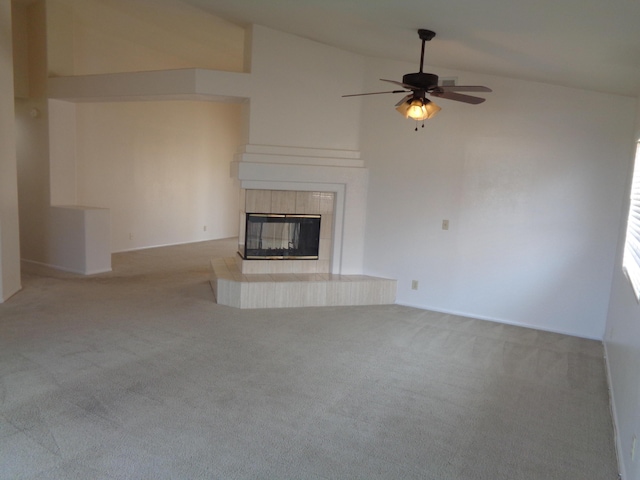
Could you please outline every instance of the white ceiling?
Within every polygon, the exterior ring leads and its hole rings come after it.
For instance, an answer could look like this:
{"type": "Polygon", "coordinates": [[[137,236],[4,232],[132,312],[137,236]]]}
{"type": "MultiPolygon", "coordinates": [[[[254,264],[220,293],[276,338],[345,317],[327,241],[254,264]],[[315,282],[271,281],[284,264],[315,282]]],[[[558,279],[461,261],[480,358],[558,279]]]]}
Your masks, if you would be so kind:
{"type": "Polygon", "coordinates": [[[421,43],[417,34],[418,27],[436,31],[436,37],[426,45],[425,64],[442,67],[544,82],[605,92],[636,96],[640,95],[640,0],[183,0],[234,22],[242,24],[255,23],[304,37],[360,54],[414,62],[418,71],[421,43]]]}

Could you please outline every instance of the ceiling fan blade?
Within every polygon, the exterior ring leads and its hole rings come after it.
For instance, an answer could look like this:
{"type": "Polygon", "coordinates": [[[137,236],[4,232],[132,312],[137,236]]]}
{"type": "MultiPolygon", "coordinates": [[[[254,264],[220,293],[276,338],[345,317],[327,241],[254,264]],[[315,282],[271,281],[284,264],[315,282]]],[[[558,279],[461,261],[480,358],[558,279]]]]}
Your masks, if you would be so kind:
{"type": "Polygon", "coordinates": [[[432,91],[431,95],[439,98],[443,98],[470,104],[479,104],[485,101],[486,99],[478,97],[471,96],[448,91],[432,91]]]}
{"type": "Polygon", "coordinates": [[[438,86],[436,90],[441,90],[447,92],[493,92],[490,88],[483,86],[472,86],[456,85],[454,86],[438,86]]]}
{"type": "Polygon", "coordinates": [[[373,92],[367,93],[353,94],[345,95],[341,96],[344,97],[352,97],[356,96],[375,95],[381,94],[396,93],[404,93],[408,92],[405,90],[394,90],[392,91],[373,92]]]}
{"type": "Polygon", "coordinates": [[[395,104],[395,107],[398,107],[404,103],[405,103],[414,96],[412,95],[414,94],[410,94],[402,98],[399,102],[395,104]]]}
{"type": "Polygon", "coordinates": [[[414,90],[418,88],[418,87],[400,82],[392,80],[384,79],[379,79],[382,81],[389,82],[403,87],[410,90],[414,90]]]}
{"type": "Polygon", "coordinates": [[[379,79],[382,81],[383,81],[396,84],[402,86],[404,86],[405,85],[400,82],[393,80],[383,79],[379,79]]]}

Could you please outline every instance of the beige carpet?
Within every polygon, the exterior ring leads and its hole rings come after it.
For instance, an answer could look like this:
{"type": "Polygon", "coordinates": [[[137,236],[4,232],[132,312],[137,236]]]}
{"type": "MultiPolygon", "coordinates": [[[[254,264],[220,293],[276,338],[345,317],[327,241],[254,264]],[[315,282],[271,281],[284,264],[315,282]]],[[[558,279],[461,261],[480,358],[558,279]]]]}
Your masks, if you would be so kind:
{"type": "Polygon", "coordinates": [[[0,307],[0,479],[322,479],[559,480],[616,479],[617,473],[602,347],[599,342],[398,306],[308,308],[304,309],[241,310],[215,305],[207,279],[209,258],[233,254],[234,239],[114,255],[114,272],[87,278],[26,265],[22,291],[0,307]]]}

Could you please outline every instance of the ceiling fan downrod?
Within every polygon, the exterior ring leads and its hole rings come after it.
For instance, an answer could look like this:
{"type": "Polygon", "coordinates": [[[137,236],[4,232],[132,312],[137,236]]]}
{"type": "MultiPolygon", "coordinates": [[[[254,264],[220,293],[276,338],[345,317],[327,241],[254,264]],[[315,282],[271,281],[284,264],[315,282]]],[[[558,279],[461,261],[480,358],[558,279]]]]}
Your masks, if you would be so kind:
{"type": "Polygon", "coordinates": [[[425,46],[425,42],[430,40],[435,37],[435,32],[427,29],[419,29],[418,31],[419,37],[422,41],[421,51],[420,68],[419,73],[423,73],[424,56],[425,46]]]}

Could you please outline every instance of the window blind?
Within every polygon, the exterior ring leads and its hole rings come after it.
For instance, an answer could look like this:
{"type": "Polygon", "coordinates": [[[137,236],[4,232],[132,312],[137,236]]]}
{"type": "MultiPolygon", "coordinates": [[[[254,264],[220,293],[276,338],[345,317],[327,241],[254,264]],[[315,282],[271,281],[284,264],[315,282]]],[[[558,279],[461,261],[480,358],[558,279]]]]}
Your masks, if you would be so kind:
{"type": "Polygon", "coordinates": [[[637,299],[640,301],[640,142],[637,143],[630,198],[630,202],[629,213],[627,222],[626,237],[623,259],[623,268],[631,283],[637,299]]]}

